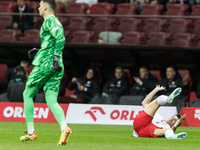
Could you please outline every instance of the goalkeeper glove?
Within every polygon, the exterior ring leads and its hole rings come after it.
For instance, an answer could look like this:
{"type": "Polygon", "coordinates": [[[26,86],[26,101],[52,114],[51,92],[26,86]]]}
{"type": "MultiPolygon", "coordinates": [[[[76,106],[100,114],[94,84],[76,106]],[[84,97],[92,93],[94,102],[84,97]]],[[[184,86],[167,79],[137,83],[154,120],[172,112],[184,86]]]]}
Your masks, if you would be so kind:
{"type": "Polygon", "coordinates": [[[28,55],[29,59],[33,60],[35,56],[40,49],[36,48],[31,49],[29,52],[28,50],[28,55]]]}
{"type": "Polygon", "coordinates": [[[59,56],[55,55],[53,57],[53,69],[60,72],[62,70],[62,66],[61,68],[58,61],[59,60],[59,56]]]}

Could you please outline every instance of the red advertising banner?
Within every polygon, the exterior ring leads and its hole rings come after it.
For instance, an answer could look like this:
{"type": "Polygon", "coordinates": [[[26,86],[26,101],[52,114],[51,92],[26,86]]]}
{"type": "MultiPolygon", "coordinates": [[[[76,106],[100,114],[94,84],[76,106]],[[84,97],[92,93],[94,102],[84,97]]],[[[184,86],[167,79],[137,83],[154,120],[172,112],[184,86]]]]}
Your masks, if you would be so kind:
{"type": "MultiPolygon", "coordinates": [[[[0,102],[0,121],[12,121],[21,122],[25,122],[24,108],[24,104],[22,103],[0,102]]],[[[37,122],[57,122],[52,113],[48,107],[45,103],[34,103],[34,121],[37,122]]],[[[68,106],[68,104],[60,104],[61,108],[62,107],[66,117],[67,114],[68,106]]]]}
{"type": "Polygon", "coordinates": [[[182,122],[181,126],[185,126],[196,127],[200,127],[200,109],[198,106],[197,108],[191,107],[183,107],[181,110],[180,114],[182,114],[180,115],[186,114],[186,119],[182,122]]]}

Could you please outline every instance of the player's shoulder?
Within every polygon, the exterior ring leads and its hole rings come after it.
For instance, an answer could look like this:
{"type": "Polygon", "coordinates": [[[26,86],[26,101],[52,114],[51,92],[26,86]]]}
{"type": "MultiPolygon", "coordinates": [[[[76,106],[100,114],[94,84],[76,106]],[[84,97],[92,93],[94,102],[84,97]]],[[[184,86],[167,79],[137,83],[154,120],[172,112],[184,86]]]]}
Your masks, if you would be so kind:
{"type": "Polygon", "coordinates": [[[57,25],[63,26],[62,25],[56,16],[52,15],[50,16],[45,20],[45,24],[47,24],[49,26],[56,26],[54,25],[58,26],[57,25]]]}

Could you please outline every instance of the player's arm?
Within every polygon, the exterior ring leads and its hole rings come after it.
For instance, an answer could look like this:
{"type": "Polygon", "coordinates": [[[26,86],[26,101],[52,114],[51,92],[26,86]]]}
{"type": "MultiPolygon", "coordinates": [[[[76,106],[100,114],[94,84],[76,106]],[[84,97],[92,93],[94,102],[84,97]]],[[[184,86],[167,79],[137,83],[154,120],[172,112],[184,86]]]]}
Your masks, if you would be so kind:
{"type": "Polygon", "coordinates": [[[180,119],[176,121],[176,122],[172,127],[172,129],[175,133],[175,131],[185,119],[186,118],[186,114],[183,114],[180,119]]]}
{"type": "Polygon", "coordinates": [[[49,28],[49,30],[52,36],[54,37],[55,41],[54,50],[53,65],[53,69],[57,71],[61,71],[62,69],[62,68],[59,64],[59,60],[62,53],[63,48],[64,50],[65,38],[63,33],[63,29],[61,24],[57,24],[60,22],[53,21],[50,23],[51,22],[47,23],[49,28]]]}
{"type": "Polygon", "coordinates": [[[151,101],[153,97],[157,92],[165,89],[165,87],[158,85],[156,85],[156,86],[145,98],[142,102],[142,106],[145,108],[151,101]]]}

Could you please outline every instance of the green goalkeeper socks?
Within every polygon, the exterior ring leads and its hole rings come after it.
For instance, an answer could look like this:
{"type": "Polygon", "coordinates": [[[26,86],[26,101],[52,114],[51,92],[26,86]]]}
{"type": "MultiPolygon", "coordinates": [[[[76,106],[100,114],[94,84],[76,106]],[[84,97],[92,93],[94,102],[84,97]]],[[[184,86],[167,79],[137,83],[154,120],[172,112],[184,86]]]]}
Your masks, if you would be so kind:
{"type": "Polygon", "coordinates": [[[54,116],[59,124],[60,124],[61,128],[61,130],[64,128],[68,127],[67,126],[65,119],[65,116],[63,110],[57,102],[57,97],[58,93],[55,92],[50,90],[47,90],[45,94],[46,101],[48,106],[54,115],[54,116]]]}

